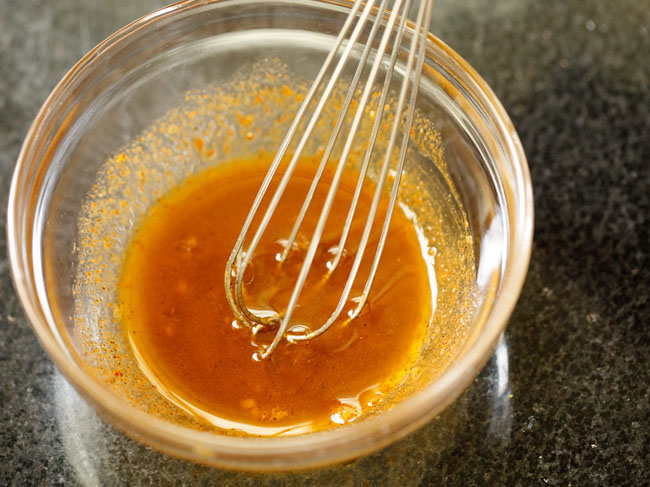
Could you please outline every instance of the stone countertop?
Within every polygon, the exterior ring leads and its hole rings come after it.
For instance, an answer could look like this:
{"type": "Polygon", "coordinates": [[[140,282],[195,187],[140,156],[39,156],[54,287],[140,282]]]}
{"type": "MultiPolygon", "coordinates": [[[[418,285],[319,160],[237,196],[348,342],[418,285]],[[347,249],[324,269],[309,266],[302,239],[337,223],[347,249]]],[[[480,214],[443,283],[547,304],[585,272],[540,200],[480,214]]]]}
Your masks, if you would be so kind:
{"type": "Polygon", "coordinates": [[[647,0],[542,2],[531,0],[437,0],[432,30],[470,62],[487,80],[510,113],[528,157],[535,194],[535,243],[529,272],[520,300],[494,356],[468,390],[438,418],[404,440],[355,463],[301,474],[255,475],[227,472],[195,465],[159,453],[134,442],[99,419],[56,370],[32,332],[14,292],[5,255],[6,194],[19,147],[40,105],[64,73],[91,47],[124,24],[162,5],[157,0],[62,0],[55,2],[0,2],[0,180],[2,236],[0,246],[0,485],[187,485],[216,483],[231,485],[647,485],[650,472],[650,80],[650,9],[647,0]]]}

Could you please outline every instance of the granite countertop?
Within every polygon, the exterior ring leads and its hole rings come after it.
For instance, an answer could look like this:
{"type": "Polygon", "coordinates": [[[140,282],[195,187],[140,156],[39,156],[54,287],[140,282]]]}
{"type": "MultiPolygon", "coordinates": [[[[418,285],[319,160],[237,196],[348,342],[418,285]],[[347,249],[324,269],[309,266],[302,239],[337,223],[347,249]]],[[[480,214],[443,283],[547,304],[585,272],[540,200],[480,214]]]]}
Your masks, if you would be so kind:
{"type": "Polygon", "coordinates": [[[514,120],[529,161],[535,194],[535,239],[531,265],[520,300],[494,356],[468,390],[438,418],[404,440],[354,463],[301,474],[257,475],[227,472],[195,465],[162,454],[134,442],[102,421],[66,382],[40,347],[21,309],[10,280],[5,243],[6,203],[10,177],[21,143],[36,112],[58,80],[91,47],[124,24],[163,4],[155,0],[62,0],[55,2],[0,2],[0,221],[3,227],[0,244],[0,484],[7,485],[337,485],[648,485],[650,474],[650,96],[650,9],[647,0],[542,2],[531,0],[437,0],[432,30],[470,62],[492,87],[514,120]]]}

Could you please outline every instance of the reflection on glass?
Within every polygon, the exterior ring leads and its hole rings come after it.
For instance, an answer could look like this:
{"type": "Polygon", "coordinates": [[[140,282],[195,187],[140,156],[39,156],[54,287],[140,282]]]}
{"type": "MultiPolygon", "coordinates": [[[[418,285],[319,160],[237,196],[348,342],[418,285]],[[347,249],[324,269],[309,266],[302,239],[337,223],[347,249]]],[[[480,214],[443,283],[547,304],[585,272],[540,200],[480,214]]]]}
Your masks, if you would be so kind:
{"type": "Polygon", "coordinates": [[[488,434],[491,438],[506,441],[510,440],[512,424],[512,397],[509,379],[509,367],[508,346],[504,335],[502,334],[499,340],[494,354],[491,360],[494,365],[494,384],[491,391],[491,408],[490,421],[488,429],[488,434]]]}

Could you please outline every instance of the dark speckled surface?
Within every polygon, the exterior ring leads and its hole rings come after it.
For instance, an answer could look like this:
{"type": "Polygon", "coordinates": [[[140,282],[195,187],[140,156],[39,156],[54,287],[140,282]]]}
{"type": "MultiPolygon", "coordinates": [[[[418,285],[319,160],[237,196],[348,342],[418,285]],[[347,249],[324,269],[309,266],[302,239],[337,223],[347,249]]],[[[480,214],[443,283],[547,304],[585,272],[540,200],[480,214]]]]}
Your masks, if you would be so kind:
{"type": "MultiPolygon", "coordinates": [[[[536,217],[534,250],[528,278],[503,340],[479,378],[443,415],[403,441],[352,464],[301,474],[263,476],[219,471],[174,459],[139,445],[103,422],[76,394],[50,362],[29,327],[11,285],[5,247],[6,196],[1,198],[0,295],[0,485],[464,485],[650,485],[650,100],[650,5],[647,0],[542,2],[530,0],[438,0],[432,30],[465,57],[488,81],[511,115],[528,156],[535,194],[536,217]]],[[[67,69],[96,43],[127,22],[161,5],[156,0],[62,0],[54,2],[0,0],[0,194],[7,195],[10,175],[23,138],[41,103],[67,69]]]]}

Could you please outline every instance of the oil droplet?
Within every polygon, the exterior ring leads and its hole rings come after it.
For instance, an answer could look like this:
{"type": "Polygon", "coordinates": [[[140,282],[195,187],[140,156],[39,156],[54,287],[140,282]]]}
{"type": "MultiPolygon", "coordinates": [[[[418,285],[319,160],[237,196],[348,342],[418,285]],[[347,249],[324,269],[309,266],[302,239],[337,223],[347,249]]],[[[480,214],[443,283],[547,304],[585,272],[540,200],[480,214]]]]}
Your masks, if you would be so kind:
{"type": "Polygon", "coordinates": [[[352,406],[346,405],[342,405],[330,416],[330,420],[335,424],[342,425],[353,421],[359,417],[359,413],[352,406]]]}
{"type": "Polygon", "coordinates": [[[180,245],[180,249],[186,252],[191,252],[198,246],[198,242],[196,238],[197,237],[191,236],[183,240],[180,245]]]}
{"type": "Polygon", "coordinates": [[[242,408],[248,410],[253,408],[256,407],[256,403],[254,399],[253,398],[249,398],[241,401],[240,404],[242,408]]]}
{"type": "Polygon", "coordinates": [[[289,333],[293,335],[297,335],[302,336],[306,335],[312,331],[310,327],[306,325],[302,324],[295,324],[289,329],[289,333]]]}

